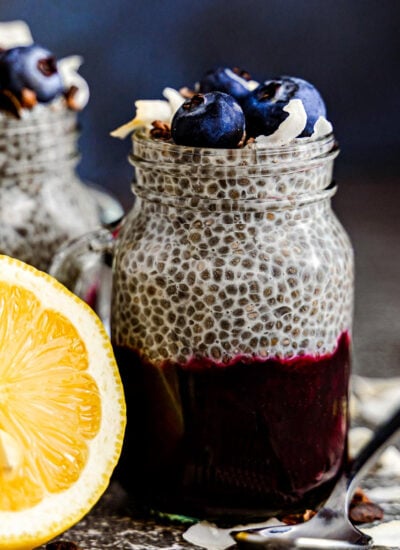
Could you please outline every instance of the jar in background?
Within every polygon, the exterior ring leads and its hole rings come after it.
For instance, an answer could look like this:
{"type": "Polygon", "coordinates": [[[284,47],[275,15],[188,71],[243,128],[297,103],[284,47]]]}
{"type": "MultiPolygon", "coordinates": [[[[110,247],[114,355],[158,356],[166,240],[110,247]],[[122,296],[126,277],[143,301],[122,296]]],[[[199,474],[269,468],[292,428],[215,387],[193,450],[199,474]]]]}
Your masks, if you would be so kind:
{"type": "Polygon", "coordinates": [[[58,248],[69,239],[79,236],[97,227],[100,223],[100,213],[98,201],[89,188],[78,177],[75,170],[79,159],[77,144],[78,135],[77,126],[77,114],[71,110],[38,105],[31,111],[25,111],[22,119],[17,119],[5,112],[0,112],[0,253],[10,255],[29,263],[42,270],[47,271],[54,255],[58,248]]]}

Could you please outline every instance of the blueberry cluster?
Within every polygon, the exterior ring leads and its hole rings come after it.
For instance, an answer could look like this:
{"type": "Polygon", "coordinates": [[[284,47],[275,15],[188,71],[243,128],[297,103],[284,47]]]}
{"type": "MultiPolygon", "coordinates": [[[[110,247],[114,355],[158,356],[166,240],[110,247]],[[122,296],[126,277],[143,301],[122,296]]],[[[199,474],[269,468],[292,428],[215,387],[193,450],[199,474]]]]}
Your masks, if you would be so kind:
{"type": "Polygon", "coordinates": [[[48,50],[37,44],[31,44],[33,45],[16,47],[0,52],[0,92],[10,97],[10,93],[23,107],[32,107],[36,102],[47,103],[64,92],[63,82],[57,68],[57,61],[53,54],[48,50]]]}
{"type": "Polygon", "coordinates": [[[268,80],[255,86],[248,73],[237,69],[219,68],[207,72],[197,85],[196,93],[182,104],[173,117],[171,129],[171,136],[175,143],[188,146],[233,148],[239,146],[245,138],[271,135],[290,114],[284,109],[292,99],[301,99],[307,118],[305,128],[298,137],[307,137],[313,133],[314,125],[320,116],[326,117],[325,104],[317,89],[310,83],[300,78],[285,76],[268,80]]]}

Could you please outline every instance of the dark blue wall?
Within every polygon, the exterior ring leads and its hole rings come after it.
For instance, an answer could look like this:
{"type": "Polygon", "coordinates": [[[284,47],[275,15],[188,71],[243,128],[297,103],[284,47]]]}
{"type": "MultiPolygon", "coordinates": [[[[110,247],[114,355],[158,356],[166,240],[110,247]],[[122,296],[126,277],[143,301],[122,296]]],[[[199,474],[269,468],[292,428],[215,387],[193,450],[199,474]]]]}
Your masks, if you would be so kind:
{"type": "Polygon", "coordinates": [[[220,64],[243,66],[259,79],[285,73],[301,76],[314,82],[325,97],[330,117],[342,147],[342,156],[338,163],[340,174],[350,169],[361,174],[373,169],[395,173],[400,166],[400,78],[399,74],[400,30],[400,0],[63,0],[14,0],[0,2],[0,20],[23,18],[29,23],[36,41],[50,48],[59,57],[74,53],[82,54],[86,60],[81,72],[87,78],[92,90],[91,101],[81,117],[83,131],[81,142],[83,157],[80,168],[82,175],[111,189],[125,202],[129,199],[129,184],[132,172],[125,159],[129,148],[129,141],[121,142],[108,137],[108,132],[132,117],[134,100],[141,98],[159,98],[164,85],[177,87],[193,83],[207,69],[220,64]]]}

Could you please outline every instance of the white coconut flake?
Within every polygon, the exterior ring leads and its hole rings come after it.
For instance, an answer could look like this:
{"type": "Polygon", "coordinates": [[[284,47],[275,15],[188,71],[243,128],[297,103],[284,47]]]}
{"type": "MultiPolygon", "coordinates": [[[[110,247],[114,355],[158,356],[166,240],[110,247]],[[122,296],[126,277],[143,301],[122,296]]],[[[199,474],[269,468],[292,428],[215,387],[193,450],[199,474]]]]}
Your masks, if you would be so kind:
{"type": "Polygon", "coordinates": [[[163,91],[163,95],[170,105],[171,113],[170,118],[172,119],[173,116],[177,110],[178,110],[185,100],[185,98],[181,95],[179,91],[175,89],[170,87],[166,87],[163,91]]]}
{"type": "Polygon", "coordinates": [[[395,446],[390,446],[384,451],[379,460],[378,464],[380,469],[379,473],[388,476],[396,476],[400,478],[400,452],[395,446]]]}
{"type": "Polygon", "coordinates": [[[333,131],[333,127],[331,123],[324,117],[320,115],[314,125],[313,132],[310,136],[314,139],[317,139],[321,137],[325,136],[329,134],[333,131]]]}
{"type": "Polygon", "coordinates": [[[290,142],[302,133],[307,123],[307,115],[303,103],[300,99],[293,99],[282,109],[290,115],[284,120],[281,123],[274,133],[268,136],[258,136],[255,140],[256,144],[263,145],[284,145],[290,142]]]}
{"type": "Polygon", "coordinates": [[[236,73],[232,70],[228,68],[227,68],[225,72],[232,80],[236,80],[239,84],[243,85],[250,91],[252,91],[259,86],[259,82],[258,82],[254,80],[248,80],[248,81],[241,76],[236,73]]]}
{"type": "Polygon", "coordinates": [[[400,377],[386,378],[380,378],[364,377],[357,375],[353,375],[351,385],[352,389],[351,408],[352,417],[360,423],[368,423],[375,426],[382,422],[396,410],[400,401],[400,377]]]}
{"type": "Polygon", "coordinates": [[[398,501],[400,500],[400,485],[389,485],[391,486],[379,487],[375,487],[366,491],[366,493],[370,499],[374,502],[379,503],[388,503],[398,501]]]}
{"type": "Polygon", "coordinates": [[[66,90],[72,86],[76,86],[77,90],[74,99],[79,109],[83,109],[89,101],[90,93],[89,87],[86,81],[78,72],[78,70],[83,62],[83,57],[76,55],[71,56],[59,60],[57,64],[58,69],[66,90]]]}
{"type": "Polygon", "coordinates": [[[388,548],[394,548],[398,549],[400,540],[400,520],[394,520],[388,522],[377,525],[373,527],[369,528],[362,529],[363,532],[373,538],[374,546],[384,546],[388,548]]]}
{"type": "Polygon", "coordinates": [[[0,22],[0,47],[4,49],[8,49],[19,46],[27,46],[33,44],[33,38],[29,27],[25,21],[21,20],[14,20],[16,21],[4,22],[0,22]]]}
{"type": "Polygon", "coordinates": [[[259,86],[259,82],[258,82],[254,80],[251,80],[247,81],[247,88],[249,91],[253,91],[254,90],[259,86]]]}
{"type": "Polygon", "coordinates": [[[373,397],[381,395],[382,396],[385,391],[389,390],[395,386],[400,387],[400,377],[383,378],[375,377],[368,377],[357,375],[353,375],[352,380],[352,388],[355,394],[362,398],[373,397]]]}
{"type": "Polygon", "coordinates": [[[135,117],[130,121],[111,132],[110,135],[117,138],[122,139],[126,137],[136,129],[142,127],[150,127],[153,121],[158,120],[169,123],[171,116],[171,107],[169,102],[164,100],[138,100],[135,102],[136,112],[135,117]]]}
{"type": "Polygon", "coordinates": [[[361,449],[370,439],[373,433],[371,429],[364,427],[356,427],[349,430],[349,453],[350,457],[354,457],[361,449]]]}
{"type": "Polygon", "coordinates": [[[359,408],[359,412],[362,419],[371,424],[376,425],[382,422],[395,412],[400,402],[400,386],[398,387],[394,387],[386,390],[380,395],[373,398],[369,398],[362,402],[359,408]]]}
{"type": "Polygon", "coordinates": [[[229,533],[236,531],[255,529],[259,529],[270,526],[281,525],[282,523],[274,517],[267,520],[267,521],[245,525],[239,525],[228,528],[218,528],[215,524],[203,521],[191,526],[188,530],[183,533],[183,538],[190,543],[209,550],[224,550],[236,543],[229,533]]]}

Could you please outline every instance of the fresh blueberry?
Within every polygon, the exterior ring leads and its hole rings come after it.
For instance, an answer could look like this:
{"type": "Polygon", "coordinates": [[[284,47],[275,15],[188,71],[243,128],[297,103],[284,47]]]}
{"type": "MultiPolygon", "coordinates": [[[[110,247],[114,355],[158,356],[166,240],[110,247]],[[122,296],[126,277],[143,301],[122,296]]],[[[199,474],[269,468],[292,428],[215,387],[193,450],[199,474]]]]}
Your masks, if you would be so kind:
{"type": "Polygon", "coordinates": [[[250,91],[249,86],[249,82],[251,78],[248,72],[237,68],[232,69],[221,67],[214,70],[209,70],[200,81],[198,87],[198,91],[201,93],[206,93],[214,91],[218,91],[226,93],[233,96],[239,103],[244,97],[248,95],[250,91]]]}
{"type": "Polygon", "coordinates": [[[302,79],[294,77],[283,76],[272,80],[268,80],[261,84],[246,97],[242,105],[246,118],[246,129],[249,136],[268,135],[272,134],[289,115],[282,109],[293,99],[300,99],[302,102],[307,115],[307,122],[303,131],[299,137],[304,137],[309,136],[313,133],[314,125],[320,115],[326,117],[326,110],[324,102],[321,96],[315,87],[308,82],[302,79]]]}
{"type": "Polygon", "coordinates": [[[23,89],[27,88],[36,93],[37,100],[40,102],[48,102],[63,92],[63,86],[61,77],[57,70],[56,60],[52,53],[39,45],[34,44],[29,46],[24,46],[12,48],[3,52],[0,57],[0,89],[7,89],[20,98],[23,89]]]}
{"type": "Polygon", "coordinates": [[[185,101],[175,114],[172,121],[171,134],[175,144],[199,147],[233,148],[237,146],[243,137],[245,126],[245,119],[242,109],[233,97],[221,92],[212,92],[204,94],[197,94],[185,101]]]}

